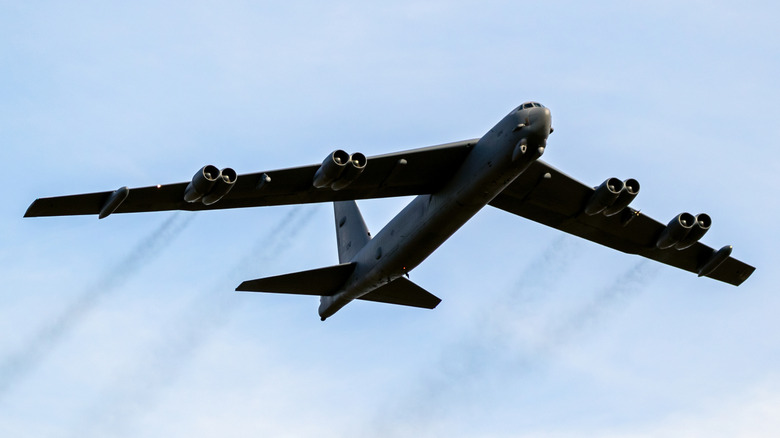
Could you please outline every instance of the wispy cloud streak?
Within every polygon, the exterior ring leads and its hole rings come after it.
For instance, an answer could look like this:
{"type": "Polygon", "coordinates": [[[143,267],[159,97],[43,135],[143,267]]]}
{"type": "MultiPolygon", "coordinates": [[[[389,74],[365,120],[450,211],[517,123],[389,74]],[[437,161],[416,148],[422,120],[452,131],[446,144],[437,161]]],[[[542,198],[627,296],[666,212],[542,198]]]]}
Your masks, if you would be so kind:
{"type": "Polygon", "coordinates": [[[544,299],[554,301],[562,298],[549,296],[558,293],[567,270],[579,255],[579,243],[563,236],[554,242],[525,268],[519,278],[520,287],[508,293],[491,307],[474,318],[473,322],[459,340],[443,349],[435,365],[427,369],[436,370],[420,376],[418,382],[412,384],[413,391],[394,404],[389,417],[386,410],[369,425],[372,434],[383,436],[404,436],[412,432],[423,432],[436,426],[436,418],[447,416],[444,411],[454,408],[453,400],[474,400],[496,380],[490,374],[493,370],[511,368],[514,379],[519,379],[552,354],[570,343],[618,305],[641,292],[660,269],[658,264],[641,259],[597,292],[581,291],[592,297],[570,311],[545,311],[542,307],[544,299]],[[492,357],[490,365],[484,360],[492,357]]]}
{"type": "Polygon", "coordinates": [[[661,265],[655,262],[641,259],[625,271],[607,286],[600,290],[585,304],[573,312],[559,323],[551,326],[546,337],[550,341],[541,343],[541,347],[548,346],[552,347],[569,342],[576,335],[594,324],[607,313],[612,310],[618,305],[641,293],[652,279],[659,272],[661,265]]]}
{"type": "Polygon", "coordinates": [[[136,274],[145,266],[151,263],[191,222],[193,215],[182,216],[177,213],[169,217],[136,245],[129,253],[101,276],[56,317],[38,330],[30,339],[24,342],[20,350],[3,359],[0,365],[0,398],[4,396],[12,386],[18,383],[36,368],[57,345],[65,339],[72,331],[95,307],[100,299],[122,287],[130,277],[136,274]]]}
{"type": "Polygon", "coordinates": [[[506,333],[514,321],[526,319],[538,307],[537,303],[551,293],[555,292],[557,283],[578,255],[580,243],[566,236],[559,236],[525,266],[517,277],[516,285],[494,299],[490,306],[476,313],[457,341],[443,347],[436,363],[420,376],[410,386],[411,392],[400,395],[400,399],[389,401],[389,405],[367,425],[368,429],[366,434],[385,437],[404,436],[412,433],[425,435],[436,421],[452,404],[452,400],[464,399],[464,394],[472,391],[472,386],[483,379],[485,366],[483,359],[494,354],[497,349],[506,347],[506,333]]]}
{"type": "MultiPolygon", "coordinates": [[[[264,234],[214,286],[206,289],[194,299],[190,306],[172,323],[172,327],[163,331],[161,342],[150,349],[136,368],[129,373],[117,378],[114,385],[106,389],[86,415],[89,420],[82,423],[92,425],[86,432],[87,436],[105,436],[106,432],[114,436],[135,436],[133,425],[139,417],[153,408],[159,396],[172,386],[181,372],[192,360],[198,350],[214,332],[228,323],[231,314],[240,302],[234,293],[224,293],[227,285],[234,286],[235,277],[250,271],[257,272],[256,266],[268,264],[285,255],[301,231],[311,220],[317,211],[310,206],[292,208],[271,230],[264,234]],[[96,418],[105,420],[95,422],[96,418]]],[[[85,431],[81,428],[74,436],[84,436],[85,431]]]]}

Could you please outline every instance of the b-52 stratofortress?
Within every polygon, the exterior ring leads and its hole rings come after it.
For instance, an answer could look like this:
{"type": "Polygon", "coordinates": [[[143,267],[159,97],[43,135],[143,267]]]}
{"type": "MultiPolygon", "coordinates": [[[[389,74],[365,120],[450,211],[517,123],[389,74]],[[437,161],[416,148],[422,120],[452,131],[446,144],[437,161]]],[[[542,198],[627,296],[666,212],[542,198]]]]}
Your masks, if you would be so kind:
{"type": "Polygon", "coordinates": [[[539,159],[552,132],[550,109],[534,101],[518,106],[480,138],[370,157],[335,149],[321,164],[238,175],[233,169],[204,166],[187,182],[86,194],[37,199],[29,207],[24,217],[97,214],[102,219],[113,213],[177,210],[206,210],[326,202],[334,203],[339,265],[246,281],[235,290],[320,296],[319,315],[323,321],[355,299],[433,309],[442,300],[410,281],[407,275],[484,206],[489,205],[629,254],[634,254],[737,286],[749,277],[755,268],[731,257],[732,246],[724,246],[717,250],[698,242],[711,226],[711,218],[706,214],[680,213],[665,225],[629,207],[641,187],[636,180],[609,178],[595,188],[572,178],[539,159]],[[418,195],[372,239],[354,200],[418,195]]]}

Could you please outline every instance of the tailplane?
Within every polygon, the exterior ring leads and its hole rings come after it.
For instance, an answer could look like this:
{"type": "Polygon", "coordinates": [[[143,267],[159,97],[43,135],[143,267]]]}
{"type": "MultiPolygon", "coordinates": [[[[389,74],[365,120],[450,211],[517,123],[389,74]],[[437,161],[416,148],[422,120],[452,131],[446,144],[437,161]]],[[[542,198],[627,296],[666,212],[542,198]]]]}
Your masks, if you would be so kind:
{"type": "Polygon", "coordinates": [[[370,234],[355,201],[340,201],[334,203],[334,212],[336,228],[338,252],[340,264],[332,266],[310,270],[247,281],[238,286],[237,291],[265,292],[309,295],[328,297],[338,292],[355,269],[356,263],[350,261],[354,256],[370,239],[370,234]]]}
{"type": "Polygon", "coordinates": [[[244,281],[236,289],[237,291],[264,292],[307,295],[324,296],[330,296],[337,293],[355,269],[356,263],[344,263],[338,265],[253,280],[244,281]]]}
{"type": "MultiPolygon", "coordinates": [[[[326,301],[340,290],[355,268],[356,263],[345,263],[327,267],[258,279],[245,281],[236,288],[237,291],[276,293],[320,296],[326,301]]],[[[374,290],[358,298],[363,300],[430,309],[435,308],[442,300],[404,277],[400,277],[389,283],[374,290]]]]}
{"type": "MultiPolygon", "coordinates": [[[[320,317],[324,320],[352,300],[339,298],[338,293],[344,290],[345,284],[356,269],[357,263],[353,259],[364,246],[372,239],[355,201],[334,201],[334,211],[339,261],[338,265],[246,281],[237,286],[237,291],[262,292],[320,296],[320,317]]],[[[358,298],[362,300],[431,309],[435,308],[441,300],[406,278],[400,277],[358,298]]]]}
{"type": "Polygon", "coordinates": [[[391,282],[362,296],[359,299],[363,300],[415,307],[421,308],[432,309],[436,307],[442,300],[421,287],[404,277],[399,277],[391,282]]]}

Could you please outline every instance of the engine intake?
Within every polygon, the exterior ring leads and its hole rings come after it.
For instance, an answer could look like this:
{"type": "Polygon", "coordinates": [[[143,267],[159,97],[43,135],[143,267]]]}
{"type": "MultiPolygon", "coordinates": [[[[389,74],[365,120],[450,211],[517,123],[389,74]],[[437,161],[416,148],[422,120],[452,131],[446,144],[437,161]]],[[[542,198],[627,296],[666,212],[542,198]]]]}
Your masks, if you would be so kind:
{"type": "Polygon", "coordinates": [[[584,210],[584,213],[591,216],[602,212],[608,207],[615,203],[624,187],[624,183],[618,179],[613,177],[606,180],[597,188],[589,200],[584,210]]]}
{"type": "Polygon", "coordinates": [[[660,249],[665,249],[673,247],[684,239],[685,239],[692,229],[696,220],[690,213],[685,212],[678,215],[670,221],[656,241],[656,247],[660,249]]]}
{"type": "Polygon", "coordinates": [[[353,182],[363,171],[367,163],[367,159],[363,153],[353,153],[350,157],[346,167],[339,178],[331,184],[331,189],[335,191],[343,189],[353,182]]]}
{"type": "Polygon", "coordinates": [[[212,205],[221,199],[233,188],[235,183],[237,180],[237,173],[231,168],[223,168],[220,173],[220,177],[209,192],[201,198],[201,202],[205,205],[212,205]]]}
{"type": "Polygon", "coordinates": [[[206,194],[210,191],[220,177],[220,171],[214,165],[206,165],[197,172],[193,177],[191,181],[185,189],[184,198],[185,202],[193,203],[198,201],[206,194]]]}
{"type": "Polygon", "coordinates": [[[328,187],[341,175],[351,157],[344,151],[339,149],[331,153],[323,160],[322,164],[315,174],[313,181],[313,186],[317,188],[323,188],[328,187]]]}
{"type": "Polygon", "coordinates": [[[212,165],[207,165],[202,168],[194,175],[192,180],[185,189],[184,196],[185,201],[191,203],[200,201],[205,205],[211,205],[223,198],[233,187],[237,179],[237,173],[231,168],[227,168],[220,170],[212,165]]]}
{"type": "Polygon", "coordinates": [[[701,239],[711,226],[712,222],[710,216],[704,213],[701,213],[696,216],[695,222],[688,235],[675,245],[675,249],[680,250],[688,248],[701,239]]]}
{"type": "Polygon", "coordinates": [[[620,212],[632,202],[639,192],[640,186],[637,180],[630,178],[623,182],[624,186],[619,195],[612,205],[603,210],[603,214],[606,216],[612,216],[620,212]]]}
{"type": "Polygon", "coordinates": [[[329,188],[335,191],[343,189],[353,182],[363,171],[367,163],[367,159],[363,153],[355,153],[351,155],[342,150],[336,150],[327,156],[316,172],[313,179],[313,186],[317,188],[329,188]]]}

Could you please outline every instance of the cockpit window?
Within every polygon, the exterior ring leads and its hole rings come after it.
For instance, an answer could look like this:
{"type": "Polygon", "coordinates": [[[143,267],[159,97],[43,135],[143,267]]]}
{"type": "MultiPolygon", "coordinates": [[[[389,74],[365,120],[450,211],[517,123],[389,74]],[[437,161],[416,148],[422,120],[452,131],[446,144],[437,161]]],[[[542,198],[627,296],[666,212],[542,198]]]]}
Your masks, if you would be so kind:
{"type": "Polygon", "coordinates": [[[520,109],[526,109],[534,107],[543,107],[544,106],[536,102],[527,102],[523,104],[520,109]]]}

